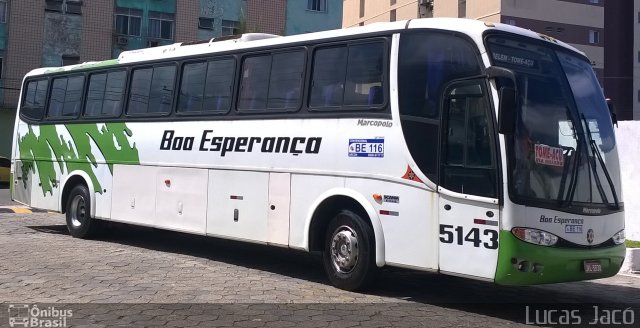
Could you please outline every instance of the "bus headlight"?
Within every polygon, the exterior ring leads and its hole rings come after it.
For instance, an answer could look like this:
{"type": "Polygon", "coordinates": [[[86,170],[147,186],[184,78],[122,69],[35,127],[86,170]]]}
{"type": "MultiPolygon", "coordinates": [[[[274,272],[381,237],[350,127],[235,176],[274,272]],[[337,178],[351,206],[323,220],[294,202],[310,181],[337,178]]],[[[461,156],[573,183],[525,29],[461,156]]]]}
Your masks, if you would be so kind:
{"type": "Polygon", "coordinates": [[[510,231],[519,239],[526,242],[538,245],[549,246],[555,245],[558,240],[557,236],[548,232],[536,229],[528,228],[514,228],[510,231]]]}
{"type": "Polygon", "coordinates": [[[626,238],[625,235],[625,231],[624,229],[615,234],[614,235],[612,239],[613,239],[614,244],[619,245],[625,242],[626,238]]]}

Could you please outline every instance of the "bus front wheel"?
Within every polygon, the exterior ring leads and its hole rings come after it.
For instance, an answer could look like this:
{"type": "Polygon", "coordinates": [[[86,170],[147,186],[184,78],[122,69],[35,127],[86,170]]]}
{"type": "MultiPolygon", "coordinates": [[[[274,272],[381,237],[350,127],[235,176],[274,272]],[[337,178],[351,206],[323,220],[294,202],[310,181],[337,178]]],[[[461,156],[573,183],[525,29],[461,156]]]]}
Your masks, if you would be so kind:
{"type": "Polygon", "coordinates": [[[375,247],[373,230],[358,214],[344,209],[338,213],[327,226],[323,257],[324,267],[330,281],[335,286],[341,289],[352,291],[365,288],[373,282],[378,269],[375,263],[375,247]]]}
{"type": "Polygon", "coordinates": [[[83,185],[77,185],[70,192],[66,206],[66,222],[69,233],[74,237],[79,238],[89,238],[95,235],[99,227],[99,221],[91,218],[91,207],[89,189],[83,185]]]}

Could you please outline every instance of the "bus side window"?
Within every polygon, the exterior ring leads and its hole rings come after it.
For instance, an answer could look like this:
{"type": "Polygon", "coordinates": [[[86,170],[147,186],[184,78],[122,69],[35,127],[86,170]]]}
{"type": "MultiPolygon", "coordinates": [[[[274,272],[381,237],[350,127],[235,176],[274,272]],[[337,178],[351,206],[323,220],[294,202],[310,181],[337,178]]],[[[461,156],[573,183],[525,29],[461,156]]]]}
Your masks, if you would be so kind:
{"type": "Polygon", "coordinates": [[[26,90],[23,101],[21,107],[21,112],[24,117],[35,120],[39,120],[42,119],[44,112],[46,100],[46,96],[48,85],[48,80],[44,80],[34,81],[30,81],[27,85],[26,90]]]}
{"type": "Polygon", "coordinates": [[[175,65],[168,65],[166,66],[158,66],[151,68],[135,69],[133,73],[127,112],[129,114],[166,114],[171,111],[176,69],[175,65]]]}
{"type": "Polygon", "coordinates": [[[207,62],[189,63],[184,65],[182,73],[182,80],[179,92],[177,111],[182,113],[187,112],[203,112],[226,113],[230,107],[232,87],[234,79],[235,64],[235,60],[231,58],[225,59],[218,59],[207,62]]]}
{"type": "Polygon", "coordinates": [[[116,117],[121,115],[127,71],[112,71],[114,72],[92,74],[89,78],[89,84],[87,94],[87,99],[84,111],[84,117],[116,117]]]}
{"type": "MultiPolygon", "coordinates": [[[[440,132],[440,108],[445,86],[453,80],[481,74],[480,64],[472,43],[461,37],[447,33],[443,33],[432,31],[409,31],[401,34],[398,64],[398,97],[400,116],[404,137],[412,157],[422,172],[433,182],[438,181],[439,163],[438,157],[439,145],[435,140],[446,133],[440,132]]],[[[463,153],[456,152],[459,158],[463,153]]]]}
{"type": "Polygon", "coordinates": [[[203,110],[206,111],[225,113],[230,109],[232,93],[232,89],[234,81],[235,69],[235,59],[231,58],[225,59],[215,60],[208,63],[206,81],[203,102],[204,100],[203,110]]]}
{"type": "Polygon", "coordinates": [[[299,107],[301,98],[301,91],[303,80],[305,65],[305,53],[301,51],[278,53],[273,55],[267,108],[272,109],[296,109],[299,107]]]}
{"type": "Polygon", "coordinates": [[[193,63],[185,64],[183,68],[181,84],[179,91],[177,112],[202,112],[206,76],[207,72],[207,62],[201,62],[199,63],[193,63]]]}
{"type": "Polygon", "coordinates": [[[314,52],[313,63],[312,81],[309,104],[311,108],[341,106],[343,101],[344,87],[344,81],[346,76],[347,54],[347,46],[340,46],[338,47],[332,47],[320,48],[314,52]]]}
{"type": "Polygon", "coordinates": [[[349,51],[346,82],[345,83],[344,105],[381,105],[383,101],[382,84],[384,52],[384,43],[380,42],[375,43],[359,44],[349,46],[349,51]]]}
{"type": "Polygon", "coordinates": [[[63,118],[77,117],[80,111],[81,102],[84,84],[84,76],[74,76],[72,77],[67,77],[57,78],[53,80],[48,112],[47,117],[56,119],[63,118]]]}
{"type": "Polygon", "coordinates": [[[242,74],[239,93],[238,106],[238,110],[263,110],[267,108],[267,100],[269,88],[269,79],[271,67],[271,55],[260,55],[244,58],[242,65],[242,74]]]}
{"type": "Polygon", "coordinates": [[[442,33],[428,32],[418,32],[416,33],[407,33],[401,36],[398,85],[400,101],[400,114],[426,118],[438,118],[440,110],[440,100],[446,84],[455,79],[482,74],[477,57],[471,44],[462,38],[442,33]]]}
{"type": "Polygon", "coordinates": [[[371,107],[377,108],[384,103],[383,80],[384,73],[385,43],[381,41],[358,43],[341,46],[336,46],[320,48],[314,52],[313,63],[312,82],[309,103],[310,108],[320,108],[350,106],[368,106],[362,109],[367,109],[371,107]]]}

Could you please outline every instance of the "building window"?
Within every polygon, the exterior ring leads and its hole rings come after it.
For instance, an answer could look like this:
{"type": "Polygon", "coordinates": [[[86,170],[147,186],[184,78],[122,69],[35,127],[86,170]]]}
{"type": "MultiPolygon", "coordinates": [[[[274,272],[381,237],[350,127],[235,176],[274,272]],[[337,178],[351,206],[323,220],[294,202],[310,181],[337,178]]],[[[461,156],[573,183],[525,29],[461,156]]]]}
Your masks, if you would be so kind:
{"type": "Polygon", "coordinates": [[[73,65],[78,64],[80,61],[80,57],[76,55],[62,55],[62,66],[73,65]]]}
{"type": "Polygon", "coordinates": [[[222,20],[222,34],[223,36],[230,35],[235,35],[240,33],[240,22],[236,21],[226,20],[222,20]]]}
{"type": "Polygon", "coordinates": [[[396,9],[394,9],[390,11],[390,22],[395,22],[396,20],[396,9]]]}
{"type": "Polygon", "coordinates": [[[512,25],[512,26],[516,26],[516,22],[515,19],[506,19],[505,22],[505,24],[512,25]]]}
{"type": "Polygon", "coordinates": [[[598,0],[590,0],[590,3],[594,4],[598,4],[601,2],[598,0]]]}
{"type": "Polygon", "coordinates": [[[365,16],[365,0],[360,0],[359,15],[360,19],[361,18],[365,16]]]}
{"type": "Polygon", "coordinates": [[[317,11],[324,12],[327,10],[326,5],[326,0],[308,0],[308,4],[307,9],[313,11],[317,11]]]}
{"type": "Polygon", "coordinates": [[[45,0],[45,11],[59,12],[67,14],[81,14],[82,6],[84,1],[78,0],[69,0],[65,1],[61,0],[45,0]]]}
{"type": "Polygon", "coordinates": [[[5,0],[0,0],[0,23],[6,23],[7,9],[7,1],[5,0]]]}
{"type": "Polygon", "coordinates": [[[214,28],[214,20],[213,18],[203,17],[199,17],[199,20],[198,27],[201,29],[213,30],[214,28]]]}
{"type": "Polygon", "coordinates": [[[2,79],[3,75],[3,62],[4,62],[2,57],[0,57],[0,79],[2,79]]]}
{"type": "Polygon", "coordinates": [[[148,38],[152,38],[169,40],[173,40],[173,31],[174,15],[165,13],[155,12],[150,12],[149,15],[148,38]]]}
{"type": "Polygon", "coordinates": [[[396,0],[390,0],[390,6],[392,6],[396,4],[396,0]]]}
{"type": "Polygon", "coordinates": [[[461,18],[465,18],[466,16],[466,0],[459,0],[458,3],[458,17],[461,18]]]}
{"type": "Polygon", "coordinates": [[[142,12],[139,10],[123,8],[117,8],[116,11],[115,23],[115,27],[116,33],[122,35],[141,36],[141,20],[142,12]]]}
{"type": "Polygon", "coordinates": [[[597,31],[590,30],[589,33],[589,43],[594,44],[598,44],[599,42],[599,32],[597,31]]]}

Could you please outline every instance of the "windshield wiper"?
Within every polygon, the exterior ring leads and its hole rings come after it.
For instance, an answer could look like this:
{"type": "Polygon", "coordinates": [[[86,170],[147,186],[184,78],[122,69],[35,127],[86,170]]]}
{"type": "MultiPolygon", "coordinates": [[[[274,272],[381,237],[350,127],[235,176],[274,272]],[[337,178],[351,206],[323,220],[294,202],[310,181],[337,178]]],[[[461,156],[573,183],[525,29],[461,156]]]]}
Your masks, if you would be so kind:
{"type": "MultiPolygon", "coordinates": [[[[566,176],[569,163],[565,163],[565,167],[563,169],[563,173],[561,181],[561,185],[559,189],[559,194],[558,199],[562,206],[569,207],[573,201],[575,191],[577,184],[578,170],[582,156],[582,144],[577,137],[577,145],[575,150],[573,153],[573,165],[571,173],[571,177],[568,185],[566,194],[564,198],[560,197],[564,194],[564,185],[566,182],[566,176]]],[[[575,127],[575,124],[572,122],[574,137],[579,136],[575,127]]],[[[567,117],[571,117],[571,113],[569,107],[565,107],[567,115],[567,117]]],[[[567,157],[570,153],[571,147],[566,147],[568,148],[567,157]]]]}
{"type": "MultiPolygon", "coordinates": [[[[610,187],[614,202],[614,206],[619,210],[619,202],[615,188],[605,163],[595,142],[592,137],[589,125],[587,120],[584,114],[581,114],[582,120],[585,125],[587,140],[600,165],[610,187]]],[[[604,202],[608,204],[609,203],[600,181],[595,162],[591,166],[591,162],[589,159],[588,161],[592,169],[597,188],[604,202]]]]}
{"type": "Polygon", "coordinates": [[[580,165],[582,150],[582,143],[578,141],[576,149],[574,153],[573,167],[571,173],[571,177],[568,188],[566,196],[564,199],[565,206],[570,206],[573,200],[577,183],[578,169],[580,165]]]}
{"type": "MultiPolygon", "coordinates": [[[[563,170],[562,174],[561,181],[556,199],[558,199],[559,205],[561,205],[566,202],[566,199],[563,197],[565,192],[565,187],[567,178],[569,171],[569,162],[565,162],[563,166],[563,170]]],[[[566,152],[562,155],[568,158],[572,158],[574,163],[577,161],[576,151],[573,147],[561,146],[561,148],[566,152]]],[[[573,173],[569,185],[569,189],[566,189],[568,194],[572,185],[574,180],[574,175],[573,173]]]]}

